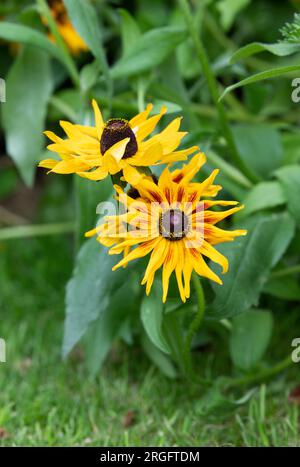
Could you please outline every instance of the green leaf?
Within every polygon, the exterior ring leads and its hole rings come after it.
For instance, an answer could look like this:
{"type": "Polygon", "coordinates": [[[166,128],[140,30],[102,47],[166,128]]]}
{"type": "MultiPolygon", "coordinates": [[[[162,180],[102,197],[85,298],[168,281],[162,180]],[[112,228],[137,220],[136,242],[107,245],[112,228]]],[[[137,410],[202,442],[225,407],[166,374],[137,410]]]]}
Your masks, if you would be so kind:
{"type": "Polygon", "coordinates": [[[220,21],[223,29],[227,31],[231,27],[234,22],[237,15],[242,10],[249,4],[251,0],[222,0],[217,3],[217,8],[221,16],[220,21]]]}
{"type": "Polygon", "coordinates": [[[284,133],[282,138],[284,150],[284,160],[285,164],[293,164],[299,162],[300,162],[300,133],[298,132],[296,133],[284,133]]]}
{"type": "Polygon", "coordinates": [[[1,21],[0,24],[0,38],[12,42],[16,42],[29,45],[35,46],[41,48],[60,61],[64,63],[63,57],[59,50],[54,44],[49,41],[47,37],[40,32],[29,27],[17,24],[1,21]]]}
{"type": "Polygon", "coordinates": [[[226,385],[226,380],[223,378],[219,378],[214,382],[212,387],[206,391],[204,395],[196,402],[195,407],[195,413],[202,417],[218,416],[218,419],[228,416],[232,412],[242,405],[249,401],[254,393],[255,389],[251,389],[238,400],[234,400],[231,398],[225,396],[222,391],[226,385]]]}
{"type": "Polygon", "coordinates": [[[283,167],[276,171],[276,175],[280,182],[282,186],[283,191],[287,199],[288,209],[295,219],[298,225],[300,226],[300,165],[291,165],[283,167]]]}
{"type": "Polygon", "coordinates": [[[100,183],[90,181],[81,177],[75,176],[76,204],[76,209],[77,237],[79,245],[84,242],[84,234],[95,226],[97,218],[97,206],[108,199],[112,192],[111,180],[108,178],[100,183]]]}
{"type": "Polygon", "coordinates": [[[277,181],[269,181],[267,182],[262,182],[254,186],[248,193],[246,197],[243,201],[243,204],[245,204],[245,208],[240,212],[240,217],[246,217],[261,210],[273,208],[282,205],[286,203],[286,199],[284,195],[283,191],[280,185],[277,181]]]}
{"type": "Polygon", "coordinates": [[[282,213],[265,216],[256,216],[248,219],[244,226],[248,229],[248,233],[246,237],[242,237],[236,240],[233,244],[229,243],[221,245],[219,249],[229,260],[230,267],[229,271],[224,277],[223,285],[212,284],[216,295],[211,310],[210,317],[220,319],[237,315],[244,312],[257,305],[260,294],[268,278],[270,271],[280,259],[286,250],[293,237],[295,229],[295,224],[289,213],[282,213]]]}
{"type": "Polygon", "coordinates": [[[226,88],[219,99],[222,100],[225,96],[227,94],[233,90],[238,88],[244,86],[257,82],[264,80],[269,79],[275,78],[292,72],[296,72],[300,70],[300,65],[289,65],[291,66],[286,66],[274,68],[255,74],[236,83],[226,88]]]}
{"type": "Polygon", "coordinates": [[[33,182],[36,163],[40,158],[44,144],[44,138],[42,134],[44,128],[48,102],[52,92],[52,77],[49,56],[43,51],[35,47],[25,46],[13,64],[6,79],[7,102],[2,106],[3,126],[5,131],[7,151],[9,155],[13,158],[18,168],[25,183],[30,186],[33,182]]]}
{"type": "Polygon", "coordinates": [[[261,123],[259,124],[240,124],[236,125],[232,128],[235,141],[240,155],[244,162],[250,167],[254,174],[259,175],[262,177],[269,177],[271,173],[281,165],[283,158],[283,148],[279,131],[270,125],[261,123]]]}
{"type": "Polygon", "coordinates": [[[251,370],[262,358],[266,350],[271,338],[273,326],[273,318],[270,311],[260,310],[250,310],[234,318],[232,322],[232,330],[230,338],[230,354],[233,362],[236,367],[242,370],[247,371],[251,370]]]}
{"type": "Polygon", "coordinates": [[[138,23],[134,19],[127,10],[121,9],[120,14],[122,18],[121,25],[121,34],[123,50],[123,55],[125,56],[129,54],[132,48],[134,48],[140,37],[141,33],[138,23]]]}
{"type": "Polygon", "coordinates": [[[93,62],[88,64],[83,67],[80,73],[80,81],[81,89],[85,92],[92,88],[97,82],[100,74],[101,69],[98,59],[93,62]]]}
{"type": "Polygon", "coordinates": [[[263,292],[280,299],[287,300],[291,300],[291,301],[295,300],[300,301],[300,286],[297,280],[293,277],[281,277],[276,278],[271,277],[265,285],[263,289],[263,292]]]}
{"type": "Polygon", "coordinates": [[[161,298],[161,288],[160,284],[156,282],[153,285],[151,294],[149,296],[145,296],[142,301],[141,308],[141,319],[145,330],[151,341],[162,351],[166,353],[170,353],[169,347],[163,335],[162,328],[163,321],[164,315],[164,311],[163,304],[161,298]]]}
{"type": "Polygon", "coordinates": [[[137,43],[131,49],[129,53],[124,56],[116,63],[112,69],[112,75],[114,79],[124,78],[142,73],[151,70],[163,62],[172,51],[187,38],[187,34],[186,30],[179,28],[166,26],[168,27],[153,29],[142,35],[137,43]]]}
{"type": "Polygon", "coordinates": [[[109,71],[108,66],[104,50],[100,24],[98,18],[96,10],[89,0],[63,0],[72,23],[80,36],[82,38],[93,54],[99,61],[102,66],[104,72],[108,79],[109,71]]]}
{"type": "Polygon", "coordinates": [[[103,247],[93,238],[83,245],[78,254],[73,275],[67,286],[66,295],[66,315],[64,332],[63,351],[64,358],[80,340],[85,334],[90,327],[91,323],[95,322],[104,313],[108,311],[114,302],[114,296],[124,281],[124,270],[112,271],[112,266],[117,263],[115,255],[108,255],[107,250],[103,247]]]}
{"type": "Polygon", "coordinates": [[[256,42],[254,42],[243,47],[236,51],[232,56],[230,62],[234,63],[241,59],[246,58],[255,54],[266,51],[271,53],[277,56],[287,56],[300,51],[300,44],[294,44],[283,42],[272,44],[267,44],[256,42]]]}
{"type": "Polygon", "coordinates": [[[123,324],[126,318],[134,313],[139,304],[137,298],[137,291],[135,285],[139,287],[137,278],[129,275],[126,282],[113,293],[110,299],[109,307],[106,308],[104,312],[101,312],[97,320],[92,322],[87,333],[87,364],[91,376],[94,377],[100,369],[115,339],[120,335],[123,324]],[[126,306],[124,306],[124,296],[126,296],[126,306]]]}
{"type": "Polygon", "coordinates": [[[176,378],[177,372],[172,362],[169,357],[155,346],[149,338],[146,333],[143,333],[141,337],[141,343],[144,350],[148,357],[159,370],[166,376],[172,379],[176,378]]]}
{"type": "Polygon", "coordinates": [[[292,43],[297,43],[299,46],[300,38],[300,14],[298,13],[294,13],[293,23],[286,23],[282,29],[280,31],[282,35],[285,40],[292,43]]]}

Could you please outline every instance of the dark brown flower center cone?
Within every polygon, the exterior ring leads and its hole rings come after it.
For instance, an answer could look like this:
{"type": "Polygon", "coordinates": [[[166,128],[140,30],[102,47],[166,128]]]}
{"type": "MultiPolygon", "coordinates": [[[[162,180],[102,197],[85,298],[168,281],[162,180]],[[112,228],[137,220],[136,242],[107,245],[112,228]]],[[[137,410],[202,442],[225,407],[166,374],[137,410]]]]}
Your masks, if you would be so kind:
{"type": "Polygon", "coordinates": [[[107,121],[103,131],[100,142],[100,149],[102,155],[115,144],[125,139],[125,138],[129,138],[129,142],[127,144],[123,158],[124,159],[131,157],[137,153],[138,147],[135,135],[130,126],[128,121],[123,119],[111,119],[107,121]]]}

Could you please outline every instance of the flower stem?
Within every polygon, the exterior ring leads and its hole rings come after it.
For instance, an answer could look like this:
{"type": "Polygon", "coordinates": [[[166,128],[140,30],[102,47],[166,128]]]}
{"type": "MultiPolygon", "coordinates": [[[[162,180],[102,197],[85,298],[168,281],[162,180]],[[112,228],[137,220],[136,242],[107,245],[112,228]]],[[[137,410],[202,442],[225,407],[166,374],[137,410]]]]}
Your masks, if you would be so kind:
{"type": "Polygon", "coordinates": [[[63,234],[72,233],[75,231],[75,224],[72,222],[66,222],[64,223],[47,224],[37,225],[25,225],[0,229],[0,240],[10,240],[20,238],[30,237],[34,237],[63,234]]]}
{"type": "Polygon", "coordinates": [[[230,381],[226,387],[226,389],[230,389],[242,386],[257,384],[268,379],[273,376],[281,372],[285,369],[292,365],[293,363],[291,356],[289,356],[283,360],[276,365],[272,367],[264,369],[254,374],[249,375],[230,381]]]}
{"type": "Polygon", "coordinates": [[[191,355],[191,348],[192,340],[194,336],[200,327],[203,319],[205,308],[205,299],[202,286],[198,275],[193,271],[192,279],[196,294],[197,298],[198,305],[198,309],[196,315],[194,319],[191,323],[186,336],[185,341],[183,354],[187,376],[191,377],[193,373],[193,369],[191,355]]]}
{"type": "Polygon", "coordinates": [[[246,177],[253,182],[257,182],[257,178],[246,165],[239,155],[223,104],[219,99],[218,84],[210,65],[209,60],[204,47],[194,23],[194,19],[189,5],[188,0],[177,0],[182,11],[186,24],[192,38],[196,52],[202,68],[203,73],[206,79],[211,96],[217,109],[222,130],[224,136],[230,149],[232,158],[237,166],[246,177]]]}

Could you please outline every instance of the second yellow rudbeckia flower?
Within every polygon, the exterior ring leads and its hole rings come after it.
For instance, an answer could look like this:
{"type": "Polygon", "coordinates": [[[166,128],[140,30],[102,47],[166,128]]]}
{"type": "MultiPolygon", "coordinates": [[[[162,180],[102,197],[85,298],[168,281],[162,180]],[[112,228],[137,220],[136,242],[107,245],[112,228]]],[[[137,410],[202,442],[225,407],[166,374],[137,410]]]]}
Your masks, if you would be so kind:
{"type": "Polygon", "coordinates": [[[166,107],[162,108],[159,114],[149,117],[153,106],[149,104],[145,110],[129,120],[114,118],[104,122],[101,112],[95,100],[92,101],[95,117],[95,126],[85,126],[63,121],[59,123],[67,135],[67,139],[61,138],[52,132],[45,132],[46,136],[54,143],[48,146],[49,150],[59,154],[61,160],[49,159],[41,161],[39,165],[53,172],[64,174],[75,173],[80,176],[96,181],[101,180],[110,175],[114,175],[121,172],[127,182],[133,185],[139,182],[143,168],[153,165],[164,164],[186,159],[188,155],[196,151],[197,147],[181,150],[177,150],[182,138],[187,133],[180,131],[181,118],[176,118],[162,131],[149,138],[150,134],[154,131],[161,118],[166,112],[166,107]]]}

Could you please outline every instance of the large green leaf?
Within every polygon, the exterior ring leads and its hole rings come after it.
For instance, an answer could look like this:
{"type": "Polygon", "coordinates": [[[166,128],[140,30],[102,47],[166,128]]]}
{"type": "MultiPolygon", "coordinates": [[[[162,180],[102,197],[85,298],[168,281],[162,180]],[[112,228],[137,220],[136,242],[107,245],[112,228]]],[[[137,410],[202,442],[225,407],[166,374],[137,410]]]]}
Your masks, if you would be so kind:
{"type": "Polygon", "coordinates": [[[283,191],[287,200],[288,205],[288,209],[295,219],[298,225],[300,225],[300,165],[288,165],[290,166],[283,167],[276,172],[276,176],[277,176],[282,186],[283,191]]]}
{"type": "Polygon", "coordinates": [[[238,82],[232,85],[227,87],[222,94],[219,100],[222,100],[225,96],[227,94],[233,90],[238,88],[244,86],[257,82],[268,79],[279,77],[288,73],[297,72],[300,70],[300,65],[288,65],[290,66],[285,66],[273,68],[253,75],[238,82]]]}
{"type": "Polygon", "coordinates": [[[224,276],[223,285],[212,284],[216,295],[210,315],[211,317],[220,319],[237,315],[245,311],[258,304],[260,294],[268,278],[271,268],[275,266],[286,250],[294,234],[295,228],[295,224],[289,213],[283,213],[264,216],[256,216],[247,220],[244,225],[248,230],[247,236],[238,239],[233,243],[222,244],[219,249],[224,255],[228,257],[230,266],[229,272],[224,276]]]}
{"type": "Polygon", "coordinates": [[[123,50],[123,55],[125,56],[129,54],[132,48],[134,48],[139,39],[141,34],[140,29],[138,24],[135,20],[130,14],[127,10],[121,9],[120,14],[122,18],[121,27],[121,34],[123,50]]]}
{"type": "Polygon", "coordinates": [[[256,42],[254,42],[243,47],[236,51],[232,56],[230,61],[233,63],[241,59],[246,58],[255,54],[262,52],[267,51],[277,56],[286,56],[300,51],[300,44],[295,44],[284,42],[272,44],[267,44],[256,42]]]}
{"type": "Polygon", "coordinates": [[[43,133],[47,109],[48,102],[52,92],[52,77],[49,56],[42,50],[36,47],[26,46],[15,61],[10,70],[6,82],[7,91],[6,102],[2,107],[3,123],[5,131],[7,150],[8,154],[13,158],[26,184],[31,185],[33,181],[36,163],[40,158],[44,143],[43,133]]]}
{"type": "Polygon", "coordinates": [[[141,307],[141,318],[144,328],[150,339],[160,350],[166,353],[171,353],[163,334],[162,329],[164,309],[163,304],[161,298],[161,288],[160,284],[156,282],[153,286],[151,294],[149,296],[145,296],[142,302],[141,307]]]}
{"type": "Polygon", "coordinates": [[[262,177],[269,177],[272,172],[279,167],[283,159],[283,149],[280,134],[275,128],[270,125],[261,123],[262,124],[238,124],[233,127],[233,133],[239,153],[247,166],[251,168],[255,175],[258,175],[262,177]]]}
{"type": "Polygon", "coordinates": [[[238,368],[247,371],[251,370],[262,358],[266,350],[271,338],[273,325],[273,318],[270,311],[260,310],[249,310],[243,314],[235,317],[232,322],[233,326],[230,338],[230,352],[233,363],[238,368]]]}
{"type": "Polygon", "coordinates": [[[245,208],[241,211],[240,216],[245,217],[262,210],[273,208],[284,204],[286,201],[284,194],[279,182],[276,181],[260,182],[252,188],[248,193],[246,197],[243,201],[245,208]]]}
{"type": "Polygon", "coordinates": [[[99,316],[96,321],[91,322],[87,335],[87,364],[91,376],[95,376],[100,369],[115,339],[120,335],[122,327],[126,318],[134,313],[139,305],[137,298],[137,287],[139,287],[138,280],[135,276],[132,277],[129,275],[126,282],[122,285],[112,294],[109,305],[99,316]],[[124,296],[126,296],[126,306],[124,306],[124,296]]]}
{"type": "Polygon", "coordinates": [[[54,44],[49,41],[47,37],[40,32],[31,28],[27,26],[1,21],[0,24],[0,38],[4,39],[11,42],[16,42],[36,46],[43,49],[51,55],[59,60],[64,63],[63,57],[60,51],[54,44]]]}
{"type": "MultiPolygon", "coordinates": [[[[117,262],[116,255],[108,255],[106,248],[102,247],[93,237],[85,243],[79,252],[72,278],[67,285],[66,296],[66,315],[63,348],[63,355],[66,356],[85,334],[91,324],[101,317],[103,313],[108,312],[115,302],[115,296],[124,281],[124,273],[126,277],[126,274],[122,268],[113,272],[111,267],[117,262]]],[[[122,304],[125,309],[127,305],[127,299],[122,304]]]]}
{"type": "Polygon", "coordinates": [[[186,39],[187,35],[186,30],[179,28],[166,26],[168,27],[153,29],[143,34],[130,51],[117,62],[112,69],[112,75],[114,79],[124,78],[142,73],[150,70],[162,63],[175,48],[186,39]]]}
{"type": "Polygon", "coordinates": [[[76,30],[94,55],[102,65],[104,73],[108,76],[108,65],[103,47],[101,29],[96,10],[89,0],[63,0],[70,18],[76,30]]]}
{"type": "Polygon", "coordinates": [[[287,300],[295,300],[300,301],[300,286],[296,278],[292,276],[282,277],[272,277],[272,276],[265,285],[263,289],[263,292],[280,299],[287,300]]]}

